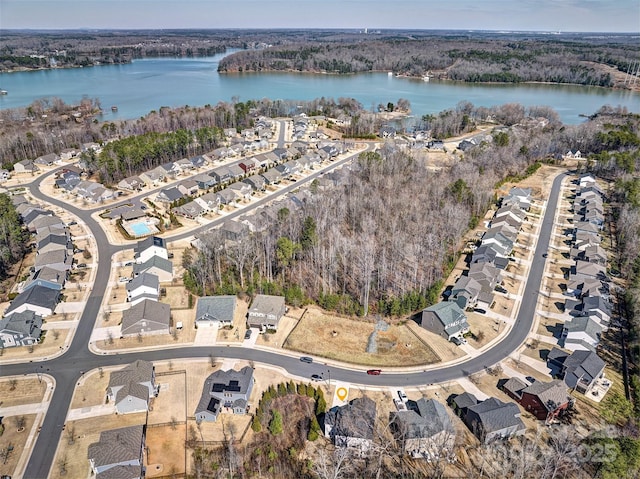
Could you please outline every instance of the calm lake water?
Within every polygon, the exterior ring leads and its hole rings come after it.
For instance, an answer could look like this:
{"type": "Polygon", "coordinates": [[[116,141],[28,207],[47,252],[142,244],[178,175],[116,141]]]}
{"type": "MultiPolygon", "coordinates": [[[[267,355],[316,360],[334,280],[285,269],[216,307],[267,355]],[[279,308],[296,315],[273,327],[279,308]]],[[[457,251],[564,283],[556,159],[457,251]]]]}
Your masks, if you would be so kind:
{"type": "Polygon", "coordinates": [[[9,94],[0,96],[0,109],[23,107],[42,97],[58,97],[69,103],[78,103],[83,96],[100,99],[104,111],[103,120],[138,118],[162,106],[199,106],[232,100],[236,96],[242,101],[265,98],[296,100],[310,100],[324,96],[329,98],[354,97],[368,110],[379,103],[395,102],[400,98],[409,99],[415,116],[437,112],[454,107],[459,101],[468,101],[477,106],[491,106],[514,102],[527,106],[544,105],[553,107],[566,124],[582,123],[581,114],[591,114],[604,105],[625,106],[632,112],[640,113],[640,94],[626,91],[614,91],[593,87],[549,85],[481,85],[390,77],[385,73],[362,74],[346,76],[286,73],[273,73],[217,74],[217,65],[223,55],[204,58],[161,58],[137,60],[129,64],[0,74],[0,88],[7,90],[9,94]],[[111,112],[110,106],[118,106],[118,112],[111,112]]]}

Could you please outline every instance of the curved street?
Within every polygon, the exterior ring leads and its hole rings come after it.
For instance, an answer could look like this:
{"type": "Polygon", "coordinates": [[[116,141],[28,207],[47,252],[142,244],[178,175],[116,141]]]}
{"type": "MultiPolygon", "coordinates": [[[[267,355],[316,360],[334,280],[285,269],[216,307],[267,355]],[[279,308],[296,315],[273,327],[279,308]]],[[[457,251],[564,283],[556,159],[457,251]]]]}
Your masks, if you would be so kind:
{"type": "MultiPolygon", "coordinates": [[[[222,346],[208,347],[185,347],[139,352],[97,355],[89,350],[88,345],[110,277],[112,255],[118,251],[132,248],[132,245],[115,246],[110,244],[104,231],[91,216],[92,211],[79,209],[41,193],[39,186],[48,175],[43,175],[30,185],[32,195],[40,200],[68,210],[81,219],[94,237],[97,245],[97,269],[93,286],[69,348],[60,356],[47,361],[3,365],[1,376],[41,373],[51,375],[55,380],[55,390],[24,474],[25,478],[44,478],[49,474],[60,438],[63,425],[77,382],[84,372],[97,368],[130,363],[137,358],[152,361],[186,358],[207,358],[211,355],[218,358],[242,359],[281,367],[292,375],[307,378],[317,370],[318,363],[306,364],[299,361],[298,357],[264,350],[222,346]]],[[[469,375],[499,362],[518,349],[526,339],[533,324],[536,303],[545,263],[541,256],[548,248],[561,186],[564,173],[554,179],[524,292],[515,323],[503,340],[476,357],[450,366],[418,372],[384,372],[379,376],[370,376],[363,371],[328,365],[332,379],[368,386],[415,386],[448,381],[469,375]]],[[[246,213],[245,209],[239,209],[195,230],[168,238],[167,242],[182,239],[214,226],[226,220],[246,213]]],[[[304,179],[280,189],[280,194],[297,189],[301,183],[309,182],[321,174],[318,170],[304,179]]],[[[333,169],[351,161],[359,152],[331,164],[333,169]]],[[[274,198],[266,197],[251,203],[253,208],[263,205],[274,198]]],[[[374,144],[369,144],[367,150],[371,150],[374,144]]]]}

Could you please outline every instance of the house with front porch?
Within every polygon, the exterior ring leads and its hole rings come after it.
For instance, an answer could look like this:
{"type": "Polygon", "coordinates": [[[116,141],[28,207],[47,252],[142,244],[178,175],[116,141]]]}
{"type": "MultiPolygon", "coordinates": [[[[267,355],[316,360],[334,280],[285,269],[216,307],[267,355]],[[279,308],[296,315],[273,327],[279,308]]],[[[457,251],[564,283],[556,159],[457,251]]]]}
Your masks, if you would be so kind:
{"type": "Polygon", "coordinates": [[[218,370],[211,374],[205,381],[201,397],[194,414],[197,423],[217,420],[219,414],[226,412],[237,414],[246,414],[249,407],[249,402],[254,385],[253,368],[246,366],[240,370],[218,370]]]}
{"type": "Polygon", "coordinates": [[[460,337],[469,331],[469,325],[464,312],[456,302],[450,301],[445,302],[441,302],[426,308],[422,311],[421,322],[421,326],[425,329],[433,333],[441,336],[450,341],[454,337],[460,337]]]}

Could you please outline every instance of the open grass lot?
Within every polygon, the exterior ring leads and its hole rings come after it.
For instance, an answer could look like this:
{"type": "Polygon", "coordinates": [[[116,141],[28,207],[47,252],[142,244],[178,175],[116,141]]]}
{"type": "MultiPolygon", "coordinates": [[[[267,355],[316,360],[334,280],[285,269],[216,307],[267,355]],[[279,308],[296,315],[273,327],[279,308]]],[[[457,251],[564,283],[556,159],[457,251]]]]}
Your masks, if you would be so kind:
{"type": "Polygon", "coordinates": [[[146,433],[146,441],[147,453],[146,462],[147,466],[145,477],[149,478],[160,477],[170,477],[174,474],[183,474],[185,471],[185,458],[186,454],[185,443],[187,429],[185,423],[172,425],[168,425],[156,427],[148,427],[146,433]]]}
{"type": "Polygon", "coordinates": [[[440,359],[440,362],[448,362],[459,358],[465,355],[465,354],[460,348],[444,338],[440,336],[430,332],[423,328],[417,323],[413,321],[407,321],[405,326],[417,337],[428,345],[440,359]]]}
{"type": "Polygon", "coordinates": [[[499,294],[494,294],[494,302],[491,309],[496,313],[505,316],[511,317],[514,306],[514,300],[509,299],[504,296],[499,294]]]}
{"type": "Polygon", "coordinates": [[[152,400],[151,409],[149,412],[147,422],[149,424],[159,424],[175,422],[185,422],[188,412],[185,407],[186,403],[186,372],[182,371],[173,371],[169,374],[156,375],[156,383],[161,387],[158,396],[152,400]]]}
{"type": "Polygon", "coordinates": [[[5,407],[9,407],[35,403],[39,402],[43,399],[47,386],[46,380],[41,382],[35,377],[25,378],[20,377],[10,378],[3,378],[0,382],[0,406],[5,407]]]}
{"type": "Polygon", "coordinates": [[[498,321],[484,315],[472,312],[467,312],[466,314],[471,333],[476,336],[481,332],[481,339],[477,340],[473,338],[468,338],[470,345],[477,349],[485,345],[494,339],[506,326],[503,325],[501,321],[498,321]]]}
{"type": "Polygon", "coordinates": [[[236,302],[236,309],[231,330],[225,329],[219,329],[217,339],[219,341],[240,343],[244,341],[244,335],[247,329],[246,321],[249,304],[246,300],[242,300],[238,299],[236,302]]]}
{"type": "Polygon", "coordinates": [[[291,332],[298,323],[299,316],[293,316],[294,313],[290,311],[287,315],[282,317],[279,323],[277,332],[273,334],[261,334],[257,337],[256,342],[257,345],[272,347],[281,347],[284,345],[285,341],[291,332]]]}
{"type": "Polygon", "coordinates": [[[539,322],[538,326],[537,333],[549,337],[549,342],[553,344],[554,342],[557,343],[557,341],[560,336],[563,326],[563,322],[558,319],[541,316],[539,322]]]}
{"type": "Polygon", "coordinates": [[[553,338],[550,338],[550,342],[544,342],[540,341],[536,342],[530,339],[527,343],[527,347],[522,348],[519,352],[524,355],[540,361],[545,361],[548,354],[554,347],[558,347],[557,342],[553,342],[553,338]]]}
{"type": "Polygon", "coordinates": [[[430,347],[423,343],[404,325],[390,325],[386,332],[379,331],[377,337],[378,353],[367,353],[366,349],[369,336],[374,330],[374,323],[330,316],[314,309],[310,309],[287,339],[284,347],[296,351],[367,366],[371,365],[382,366],[402,366],[430,364],[441,360],[430,347]]]}
{"type": "Polygon", "coordinates": [[[87,455],[89,445],[98,441],[101,431],[131,426],[145,423],[145,413],[100,416],[67,423],[60,440],[59,446],[50,473],[50,479],[82,478],[89,477],[90,468],[87,455]],[[62,473],[62,464],[65,464],[66,473],[62,473]]]}
{"type": "Polygon", "coordinates": [[[17,478],[16,469],[21,456],[24,452],[26,443],[36,418],[36,414],[28,414],[30,415],[5,417],[1,420],[5,428],[4,432],[0,438],[0,476],[6,475],[17,478]],[[15,420],[19,417],[24,417],[24,429],[18,431],[15,420]],[[4,461],[4,459],[7,449],[12,449],[4,461]]]}
{"type": "Polygon", "coordinates": [[[100,405],[105,403],[106,398],[106,394],[111,372],[121,369],[121,367],[104,369],[101,378],[99,370],[95,370],[85,373],[75,390],[70,408],[73,409],[100,405]]]}

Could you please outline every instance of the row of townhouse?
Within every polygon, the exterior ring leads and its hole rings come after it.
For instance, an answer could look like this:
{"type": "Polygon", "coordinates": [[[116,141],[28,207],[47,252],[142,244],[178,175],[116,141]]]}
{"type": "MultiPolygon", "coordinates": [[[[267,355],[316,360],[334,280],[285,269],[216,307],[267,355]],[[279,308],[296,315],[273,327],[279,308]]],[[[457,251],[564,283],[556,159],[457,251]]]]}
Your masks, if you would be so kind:
{"type": "Polygon", "coordinates": [[[582,350],[595,351],[603,332],[607,330],[611,320],[612,310],[609,291],[609,281],[606,273],[607,255],[600,243],[600,232],[604,225],[604,213],[603,209],[604,195],[591,174],[584,174],[579,178],[573,203],[574,215],[570,256],[574,263],[569,272],[566,285],[566,294],[570,296],[565,302],[565,310],[572,318],[564,323],[561,340],[563,347],[571,351],[582,350]]]}
{"type": "Polygon", "coordinates": [[[80,149],[74,148],[66,148],[61,150],[59,154],[53,153],[46,154],[33,159],[22,160],[13,164],[14,173],[19,174],[32,174],[40,171],[40,167],[50,167],[54,165],[59,164],[64,161],[68,161],[77,157],[82,153],[88,152],[92,151],[98,153],[101,151],[101,147],[96,143],[84,143],[80,149]]]}
{"type": "Polygon", "coordinates": [[[36,250],[35,262],[27,279],[18,285],[18,294],[11,302],[0,322],[0,347],[28,346],[39,343],[44,318],[53,314],[57,305],[73,264],[74,248],[69,230],[62,220],[51,212],[31,203],[22,195],[12,196],[12,201],[24,224],[34,237],[36,250]]]}
{"type": "Polygon", "coordinates": [[[84,174],[82,170],[75,166],[71,165],[65,167],[56,174],[55,187],[65,190],[90,203],[96,204],[111,200],[117,197],[119,193],[96,182],[84,179],[84,174]]]}

